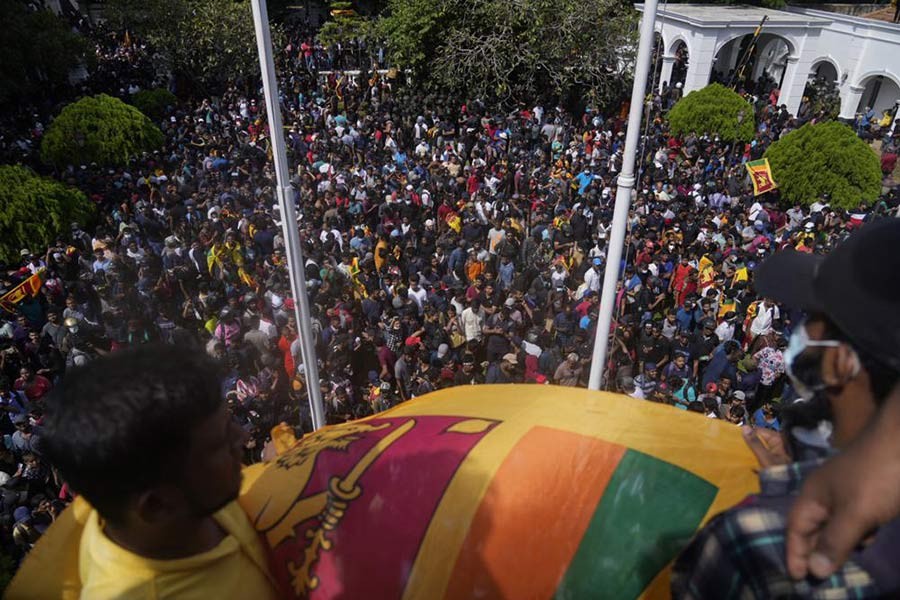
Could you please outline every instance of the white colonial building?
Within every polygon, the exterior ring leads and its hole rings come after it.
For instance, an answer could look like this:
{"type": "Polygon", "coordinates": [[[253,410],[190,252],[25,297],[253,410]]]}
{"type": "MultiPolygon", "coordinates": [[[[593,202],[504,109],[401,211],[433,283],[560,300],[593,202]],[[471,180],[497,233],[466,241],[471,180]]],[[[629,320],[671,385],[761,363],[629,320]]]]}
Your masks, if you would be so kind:
{"type": "Polygon", "coordinates": [[[799,7],[777,10],[739,5],[661,4],[657,12],[656,29],[662,49],[662,65],[659,81],[671,84],[683,83],[685,93],[707,86],[714,72],[727,80],[729,73],[738,67],[755,30],[766,17],[756,44],[756,58],[749,74],[755,81],[764,71],[781,85],[780,101],[794,114],[799,107],[805,87],[811,77],[822,76],[835,80],[841,99],[841,118],[850,119],[867,105],[880,115],[882,110],[892,110],[900,99],[900,25],[870,18],[799,7]]]}

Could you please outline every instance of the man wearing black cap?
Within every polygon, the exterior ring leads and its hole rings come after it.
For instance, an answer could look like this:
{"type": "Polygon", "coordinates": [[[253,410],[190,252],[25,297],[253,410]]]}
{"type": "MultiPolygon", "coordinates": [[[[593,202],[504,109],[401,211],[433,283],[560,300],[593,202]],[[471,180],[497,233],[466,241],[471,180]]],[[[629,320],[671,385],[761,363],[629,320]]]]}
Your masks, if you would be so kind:
{"type": "MultiPolygon", "coordinates": [[[[804,400],[794,405],[818,420],[832,421],[831,444],[841,450],[861,435],[900,377],[900,282],[882,275],[900,268],[900,256],[894,250],[900,242],[900,221],[892,219],[867,226],[825,257],[790,251],[775,254],[754,272],[758,292],[786,305],[803,309],[807,315],[806,321],[795,326],[783,359],[794,390],[804,400]]],[[[900,519],[889,522],[876,531],[867,544],[857,548],[843,568],[827,579],[806,578],[794,581],[788,571],[785,550],[786,517],[804,479],[821,463],[815,460],[768,467],[760,472],[761,493],[711,520],[677,560],[673,573],[672,588],[674,597],[808,597],[849,598],[887,597],[900,592],[900,519]]],[[[793,446],[794,434],[787,432],[788,447],[793,446]]]]}
{"type": "Polygon", "coordinates": [[[693,377],[696,381],[702,372],[704,372],[712,356],[714,351],[719,344],[719,340],[715,332],[715,322],[708,318],[701,321],[699,330],[696,332],[691,341],[690,353],[693,360],[693,377]]]}

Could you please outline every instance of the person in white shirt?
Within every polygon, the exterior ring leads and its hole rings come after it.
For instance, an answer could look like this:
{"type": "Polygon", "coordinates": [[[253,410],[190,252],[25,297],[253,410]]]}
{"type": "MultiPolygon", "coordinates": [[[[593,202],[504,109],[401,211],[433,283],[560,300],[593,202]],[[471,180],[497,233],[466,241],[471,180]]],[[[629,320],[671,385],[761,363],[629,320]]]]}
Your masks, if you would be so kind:
{"type": "Polygon", "coordinates": [[[553,287],[557,289],[564,288],[568,279],[569,273],[566,271],[565,266],[562,262],[557,262],[555,266],[554,270],[551,274],[551,280],[553,287]]]}
{"type": "Polygon", "coordinates": [[[618,385],[620,392],[636,399],[646,399],[645,395],[642,389],[636,385],[634,380],[632,377],[624,376],[619,378],[618,385]]]}
{"type": "Polygon", "coordinates": [[[258,329],[266,335],[271,340],[275,340],[278,336],[278,329],[271,315],[265,311],[260,314],[258,329]]]}
{"type": "Polygon", "coordinates": [[[408,297],[411,298],[416,305],[420,315],[424,313],[424,308],[427,297],[427,291],[421,287],[420,278],[417,276],[413,276],[410,280],[410,287],[407,293],[408,297]]]}
{"type": "Polygon", "coordinates": [[[735,324],[735,315],[734,311],[728,311],[724,316],[724,318],[720,324],[716,328],[715,333],[722,344],[734,338],[735,324]]]}
{"type": "Polygon", "coordinates": [[[498,245],[506,238],[506,232],[502,227],[498,220],[494,224],[488,232],[489,254],[496,255],[498,245]]]}
{"type": "Polygon", "coordinates": [[[602,279],[602,275],[600,271],[600,267],[602,262],[601,258],[593,258],[591,267],[585,272],[584,281],[590,291],[599,292],[602,279]]]}
{"type": "Polygon", "coordinates": [[[767,335],[773,331],[773,324],[780,316],[779,309],[770,299],[766,298],[761,301],[757,307],[757,312],[750,326],[750,333],[754,338],[763,335],[767,335]]]}
{"type": "Polygon", "coordinates": [[[763,212],[764,208],[760,202],[756,201],[751,206],[749,210],[749,221],[753,222],[757,221],[759,216],[763,212]]]}
{"type": "Polygon", "coordinates": [[[460,321],[463,327],[465,336],[467,342],[476,341],[481,341],[483,337],[483,329],[485,318],[485,314],[484,310],[481,306],[481,302],[478,298],[474,298],[469,307],[462,311],[460,317],[460,321]]]}

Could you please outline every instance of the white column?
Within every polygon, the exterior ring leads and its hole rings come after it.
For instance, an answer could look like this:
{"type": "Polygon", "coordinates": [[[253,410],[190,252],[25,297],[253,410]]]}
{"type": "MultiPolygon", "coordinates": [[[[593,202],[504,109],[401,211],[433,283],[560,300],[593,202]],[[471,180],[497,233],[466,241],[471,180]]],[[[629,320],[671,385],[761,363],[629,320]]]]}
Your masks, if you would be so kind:
{"type": "Polygon", "coordinates": [[[787,57],[787,62],[783,79],[782,80],[781,91],[778,103],[786,105],[787,109],[790,114],[796,115],[801,103],[807,80],[808,73],[804,72],[800,73],[800,57],[792,55],[787,57]]]}
{"type": "Polygon", "coordinates": [[[654,40],[653,34],[658,2],[654,0],[646,0],[641,21],[639,43],[635,66],[635,70],[621,172],[617,180],[617,190],[604,276],[590,372],[588,389],[599,390],[602,385],[615,304],[616,291],[632,193],[635,182],[635,162],[638,143],[641,131],[643,108],[654,40]]]}
{"type": "Polygon", "coordinates": [[[841,91],[841,110],[838,118],[850,120],[854,119],[860,101],[865,90],[865,86],[845,85],[841,91]]]}
{"type": "Polygon", "coordinates": [[[706,35],[705,32],[701,32],[700,37],[692,42],[688,65],[688,69],[684,86],[684,94],[701,89],[708,85],[711,72],[712,63],[715,57],[715,51],[716,37],[706,35]]]}
{"type": "Polygon", "coordinates": [[[305,263],[301,249],[293,188],[291,184],[285,145],[278,86],[274,65],[266,0],[252,0],[251,4],[256,33],[257,45],[266,105],[277,185],[276,190],[287,254],[287,264],[292,293],[295,301],[295,316],[298,328],[312,423],[315,430],[325,425],[325,417],[319,382],[318,369],[307,289],[305,279],[305,263]]]}
{"type": "Polygon", "coordinates": [[[662,92],[664,83],[670,83],[675,59],[675,56],[662,56],[662,65],[658,87],[660,92],[662,92]]]}

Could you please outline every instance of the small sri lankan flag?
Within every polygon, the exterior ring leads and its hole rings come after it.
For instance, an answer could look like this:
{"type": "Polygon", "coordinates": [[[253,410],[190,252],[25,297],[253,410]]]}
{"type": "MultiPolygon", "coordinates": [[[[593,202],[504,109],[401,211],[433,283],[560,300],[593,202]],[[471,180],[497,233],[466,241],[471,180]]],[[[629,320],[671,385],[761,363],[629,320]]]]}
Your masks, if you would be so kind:
{"type": "Polygon", "coordinates": [[[763,158],[761,159],[747,162],[746,166],[753,184],[754,192],[754,197],[775,189],[779,186],[774,180],[768,159],[763,158]]]}
{"type": "Polygon", "coordinates": [[[40,269],[37,273],[33,274],[7,293],[0,297],[0,307],[9,312],[14,312],[15,306],[24,300],[28,297],[36,297],[46,277],[46,269],[40,269]]]}
{"type": "Polygon", "coordinates": [[[638,598],[668,598],[669,564],[705,521],[755,490],[754,461],[735,426],[671,407],[601,392],[535,385],[456,386],[409,401],[374,417],[315,431],[271,462],[244,469],[244,490],[239,501],[259,534],[282,599],[329,600],[340,598],[411,600],[638,598]]]}

